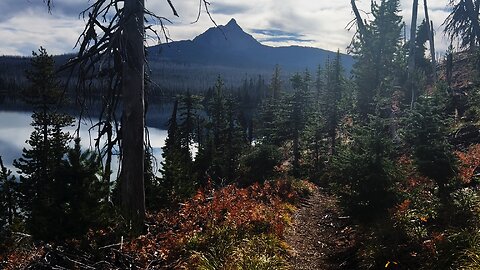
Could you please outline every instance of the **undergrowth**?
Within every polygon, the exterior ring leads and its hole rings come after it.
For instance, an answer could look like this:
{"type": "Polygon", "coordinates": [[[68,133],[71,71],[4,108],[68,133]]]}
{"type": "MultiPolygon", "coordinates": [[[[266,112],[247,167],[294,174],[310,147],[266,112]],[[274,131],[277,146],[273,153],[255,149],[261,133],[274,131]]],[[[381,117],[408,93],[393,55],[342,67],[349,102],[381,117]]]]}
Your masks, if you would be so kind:
{"type": "Polygon", "coordinates": [[[5,269],[16,269],[42,262],[42,267],[58,266],[69,267],[91,266],[103,269],[117,269],[125,267],[138,269],[290,269],[287,262],[288,254],[288,247],[284,240],[285,229],[291,224],[291,215],[300,199],[312,192],[315,186],[307,181],[289,179],[285,180],[268,181],[263,184],[256,183],[244,189],[231,184],[218,190],[210,186],[200,190],[190,199],[186,201],[178,208],[147,214],[147,233],[134,239],[124,241],[120,234],[115,232],[115,227],[89,233],[84,239],[67,241],[66,243],[51,245],[44,243],[16,249],[0,258],[5,269]]]}
{"type": "Polygon", "coordinates": [[[460,162],[458,176],[450,181],[448,185],[449,194],[447,203],[441,200],[438,184],[434,181],[419,174],[410,157],[402,156],[396,163],[398,167],[403,173],[403,178],[395,184],[395,192],[397,196],[397,204],[389,210],[387,215],[369,223],[361,224],[359,244],[357,255],[362,269],[479,269],[480,263],[480,194],[477,186],[478,178],[477,172],[480,165],[479,151],[480,145],[474,145],[463,152],[459,151],[455,153],[460,162]]]}

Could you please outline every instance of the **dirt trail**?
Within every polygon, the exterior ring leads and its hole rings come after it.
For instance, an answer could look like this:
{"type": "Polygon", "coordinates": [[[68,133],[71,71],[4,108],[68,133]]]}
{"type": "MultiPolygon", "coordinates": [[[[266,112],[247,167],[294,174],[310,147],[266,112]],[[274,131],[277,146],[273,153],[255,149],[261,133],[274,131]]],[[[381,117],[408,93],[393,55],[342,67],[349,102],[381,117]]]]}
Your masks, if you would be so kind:
{"type": "Polygon", "coordinates": [[[303,201],[301,207],[294,216],[294,224],[286,235],[287,243],[291,246],[292,250],[291,264],[294,269],[323,269],[327,270],[334,269],[356,269],[354,252],[355,246],[355,229],[351,224],[350,218],[342,213],[335,196],[331,195],[320,189],[316,189],[311,196],[303,201]]]}

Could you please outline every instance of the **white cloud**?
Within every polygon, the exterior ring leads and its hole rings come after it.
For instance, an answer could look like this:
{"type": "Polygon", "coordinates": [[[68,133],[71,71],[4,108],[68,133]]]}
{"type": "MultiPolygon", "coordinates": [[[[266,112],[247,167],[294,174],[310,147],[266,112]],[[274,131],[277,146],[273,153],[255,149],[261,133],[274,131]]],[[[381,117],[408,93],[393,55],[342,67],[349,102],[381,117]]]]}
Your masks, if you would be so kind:
{"type": "MultiPolygon", "coordinates": [[[[353,19],[349,0],[336,1],[286,0],[211,0],[210,9],[215,20],[219,24],[225,24],[234,16],[243,29],[250,33],[254,29],[275,29],[302,35],[302,39],[312,41],[297,43],[291,41],[279,42],[267,42],[268,45],[278,46],[295,44],[305,46],[313,46],[335,51],[339,48],[343,53],[349,43],[353,34],[345,29],[346,25],[353,19]],[[215,5],[219,6],[216,13],[215,5]]],[[[28,0],[18,1],[17,5],[24,5],[22,9],[15,8],[14,15],[3,18],[0,28],[0,54],[29,55],[32,50],[36,50],[40,45],[45,46],[49,52],[57,54],[71,52],[77,38],[81,32],[84,24],[83,20],[78,18],[79,9],[86,0],[58,0],[52,14],[48,14],[43,6],[33,5],[28,0]]],[[[181,18],[174,17],[165,1],[147,0],[147,8],[156,13],[171,19],[174,23],[168,26],[170,35],[173,40],[191,39],[200,34],[213,25],[202,7],[203,11],[198,22],[191,24],[197,19],[199,0],[191,0],[173,1],[181,18]]],[[[430,17],[435,22],[437,48],[444,51],[447,43],[443,36],[441,24],[447,15],[445,8],[446,1],[437,0],[429,1],[430,17]]],[[[401,13],[409,26],[412,2],[411,1],[401,0],[401,13]]],[[[357,0],[358,7],[365,11],[369,10],[370,0],[357,0]]],[[[423,1],[419,1],[419,20],[423,19],[423,1]]],[[[262,38],[261,34],[253,34],[257,38],[262,38]]]]}
{"type": "Polygon", "coordinates": [[[43,46],[47,49],[49,53],[59,54],[72,52],[76,41],[83,26],[83,21],[67,17],[50,15],[47,13],[38,12],[37,10],[27,8],[21,13],[8,19],[0,25],[0,55],[10,54],[21,55],[30,55],[32,51],[37,50],[39,46],[43,46]]]}

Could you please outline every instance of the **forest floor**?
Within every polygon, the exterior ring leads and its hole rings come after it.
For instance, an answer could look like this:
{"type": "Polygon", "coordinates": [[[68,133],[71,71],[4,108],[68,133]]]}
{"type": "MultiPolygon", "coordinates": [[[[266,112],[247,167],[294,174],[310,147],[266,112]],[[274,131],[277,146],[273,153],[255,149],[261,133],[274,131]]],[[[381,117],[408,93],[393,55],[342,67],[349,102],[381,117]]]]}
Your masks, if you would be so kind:
{"type": "Polygon", "coordinates": [[[294,216],[294,223],[286,235],[286,240],[292,249],[290,262],[294,269],[323,269],[327,270],[340,269],[357,269],[355,260],[356,238],[356,230],[349,217],[343,213],[336,197],[319,188],[314,191],[312,195],[303,200],[300,207],[294,216]]]}

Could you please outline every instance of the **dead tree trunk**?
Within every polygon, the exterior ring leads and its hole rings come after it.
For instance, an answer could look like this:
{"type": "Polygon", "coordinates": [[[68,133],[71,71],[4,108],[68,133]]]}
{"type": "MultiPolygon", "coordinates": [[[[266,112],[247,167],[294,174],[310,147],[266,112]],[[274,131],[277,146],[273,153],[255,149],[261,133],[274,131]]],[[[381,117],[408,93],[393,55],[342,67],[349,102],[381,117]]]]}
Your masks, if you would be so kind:
{"type": "MultiPolygon", "coordinates": [[[[351,0],[351,5],[356,18],[356,19],[358,30],[361,36],[364,36],[366,32],[366,28],[362,18],[361,17],[360,13],[356,5],[355,0],[351,0]]],[[[363,39],[364,38],[360,39],[363,40],[363,39]]]]}
{"type": "Polygon", "coordinates": [[[122,119],[122,137],[121,188],[121,204],[124,216],[130,227],[133,234],[138,234],[142,231],[145,215],[144,171],[144,59],[144,0],[124,0],[124,18],[125,27],[123,33],[124,59],[122,77],[122,93],[124,105],[122,119]]]}
{"type": "Polygon", "coordinates": [[[416,34],[417,26],[416,28],[418,9],[418,0],[413,0],[412,16],[410,34],[409,54],[408,67],[408,72],[410,81],[411,89],[411,108],[413,108],[415,99],[415,89],[412,84],[412,78],[414,73],[415,65],[415,50],[416,34]]]}
{"type": "Polygon", "coordinates": [[[433,81],[435,84],[437,80],[436,73],[436,64],[435,49],[434,44],[433,21],[431,22],[429,18],[427,0],[424,0],[425,21],[427,24],[429,40],[430,50],[432,65],[432,71],[433,81]]]}
{"type": "Polygon", "coordinates": [[[437,78],[437,74],[436,69],[437,65],[436,61],[436,57],[435,44],[433,26],[433,21],[430,21],[430,30],[431,28],[430,37],[430,48],[432,59],[433,72],[434,78],[434,82],[436,82],[437,78]]]}

